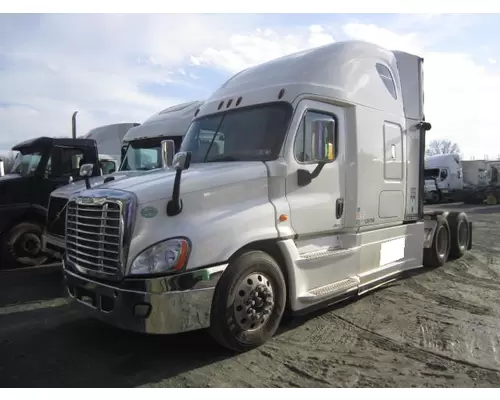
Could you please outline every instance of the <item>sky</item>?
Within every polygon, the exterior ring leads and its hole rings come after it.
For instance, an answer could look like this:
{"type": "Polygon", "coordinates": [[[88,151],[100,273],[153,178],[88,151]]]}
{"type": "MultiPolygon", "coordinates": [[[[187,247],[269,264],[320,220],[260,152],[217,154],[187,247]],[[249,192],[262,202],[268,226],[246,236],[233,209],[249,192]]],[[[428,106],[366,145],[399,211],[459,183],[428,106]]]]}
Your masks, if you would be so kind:
{"type": "Polygon", "coordinates": [[[500,14],[174,14],[0,14],[0,152],[7,150],[20,141],[37,136],[71,136],[71,114],[78,109],[78,135],[101,125],[120,122],[141,122],[162,109],[185,101],[205,99],[232,75],[245,68],[300,50],[342,40],[354,39],[370,41],[390,49],[407,51],[424,57],[425,107],[426,118],[433,126],[426,139],[448,139],[458,143],[465,158],[497,158],[500,154],[500,60],[500,14]]]}

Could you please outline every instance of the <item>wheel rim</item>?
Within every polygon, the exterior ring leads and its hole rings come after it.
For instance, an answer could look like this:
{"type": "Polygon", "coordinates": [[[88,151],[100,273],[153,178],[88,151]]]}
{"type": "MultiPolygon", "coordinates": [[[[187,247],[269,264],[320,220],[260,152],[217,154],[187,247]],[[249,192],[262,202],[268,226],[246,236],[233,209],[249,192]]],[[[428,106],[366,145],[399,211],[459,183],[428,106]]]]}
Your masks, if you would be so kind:
{"type": "Polygon", "coordinates": [[[34,262],[42,262],[45,257],[41,252],[42,250],[42,242],[41,237],[37,232],[29,231],[21,231],[11,237],[8,243],[9,250],[16,263],[30,265],[34,262]]]}
{"type": "Polygon", "coordinates": [[[265,275],[261,273],[253,273],[248,275],[238,284],[234,306],[234,312],[237,324],[244,330],[249,331],[258,329],[266,323],[272,313],[274,306],[274,295],[273,286],[269,278],[265,275]]]}
{"type": "Polygon", "coordinates": [[[440,256],[444,256],[447,250],[449,241],[448,235],[446,230],[444,226],[441,226],[441,227],[438,233],[437,240],[437,251],[440,256]]]}
{"type": "Polygon", "coordinates": [[[468,238],[468,225],[463,221],[462,221],[459,226],[458,233],[458,240],[459,246],[464,246],[467,244],[468,238]]]}

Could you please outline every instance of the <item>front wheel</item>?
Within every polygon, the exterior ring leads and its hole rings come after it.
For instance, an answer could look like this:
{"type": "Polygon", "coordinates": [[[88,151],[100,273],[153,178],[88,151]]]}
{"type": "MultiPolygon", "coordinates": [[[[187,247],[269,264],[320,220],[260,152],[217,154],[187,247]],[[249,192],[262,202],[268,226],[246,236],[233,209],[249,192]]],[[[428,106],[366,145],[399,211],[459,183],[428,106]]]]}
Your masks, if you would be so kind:
{"type": "Polygon", "coordinates": [[[18,268],[34,266],[43,264],[48,259],[47,255],[43,253],[42,239],[43,229],[38,223],[32,222],[22,222],[15,225],[5,232],[2,236],[0,252],[3,268],[18,268]]]}
{"type": "Polygon", "coordinates": [[[242,254],[232,261],[222,276],[216,288],[212,305],[210,328],[210,334],[220,345],[237,352],[244,352],[259,346],[272,337],[278,328],[284,312],[286,303],[286,284],[283,273],[275,260],[268,254],[261,251],[249,251],[242,254]]]}

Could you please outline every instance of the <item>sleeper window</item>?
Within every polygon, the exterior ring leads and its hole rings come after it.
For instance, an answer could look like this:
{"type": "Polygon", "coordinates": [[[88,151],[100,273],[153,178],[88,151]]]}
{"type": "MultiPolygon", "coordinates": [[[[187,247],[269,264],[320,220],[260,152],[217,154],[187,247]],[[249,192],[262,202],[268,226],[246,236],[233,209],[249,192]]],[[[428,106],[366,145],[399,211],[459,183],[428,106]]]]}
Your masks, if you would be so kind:
{"type": "Polygon", "coordinates": [[[394,99],[397,99],[395,84],[391,73],[387,67],[381,64],[376,64],[376,68],[379,75],[387,89],[391,95],[394,99]]]}

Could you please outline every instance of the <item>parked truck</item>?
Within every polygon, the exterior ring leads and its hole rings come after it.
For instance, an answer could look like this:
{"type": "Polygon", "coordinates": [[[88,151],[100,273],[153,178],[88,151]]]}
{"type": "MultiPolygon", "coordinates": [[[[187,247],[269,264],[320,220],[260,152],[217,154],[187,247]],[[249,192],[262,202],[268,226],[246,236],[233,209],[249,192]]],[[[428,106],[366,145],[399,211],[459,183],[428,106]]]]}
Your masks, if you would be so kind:
{"type": "MultiPolygon", "coordinates": [[[[67,205],[64,268],[67,291],[77,304],[101,320],[128,330],[157,334],[169,334],[204,328],[222,345],[239,353],[259,346],[274,335],[284,314],[300,314],[367,292],[397,278],[406,271],[423,267],[440,267],[450,258],[460,258],[471,246],[472,225],[464,212],[438,211],[423,213],[425,132],[432,127],[424,119],[422,58],[399,51],[390,51],[370,43],[351,41],[336,43],[286,56],[245,70],[231,77],[199,108],[172,163],[170,169],[109,182],[73,195],[67,205]],[[203,144],[199,136],[212,135],[209,145],[203,144]]],[[[165,141],[166,155],[171,154],[174,143],[165,141]]],[[[82,176],[90,174],[92,166],[82,166],[82,176]]]]}
{"type": "Polygon", "coordinates": [[[453,201],[459,193],[463,190],[464,184],[462,165],[459,154],[440,154],[426,157],[424,175],[425,179],[426,199],[431,203],[439,203],[443,201],[453,201]]]}
{"type": "Polygon", "coordinates": [[[118,123],[105,125],[97,127],[91,130],[86,134],[81,136],[81,138],[91,138],[95,140],[97,144],[99,153],[100,165],[103,176],[116,171],[120,163],[121,149],[123,144],[123,140],[129,130],[140,125],[139,123],[135,122],[133,123],[118,123]]]}
{"type": "Polygon", "coordinates": [[[25,267],[39,265],[46,261],[47,257],[42,248],[42,235],[50,193],[59,187],[81,179],[79,172],[82,162],[93,165],[93,176],[99,175],[98,152],[96,142],[91,139],[82,139],[39,137],[18,144],[11,149],[18,152],[12,169],[0,179],[0,268],[25,267]]]}
{"type": "MultiPolygon", "coordinates": [[[[191,101],[169,107],[155,114],[142,123],[129,129],[123,139],[121,151],[121,164],[118,172],[108,175],[93,177],[88,182],[90,187],[96,187],[102,185],[105,181],[114,180],[118,181],[129,176],[140,175],[152,171],[160,171],[162,167],[161,142],[166,139],[174,141],[174,150],[178,151],[185,133],[196,111],[202,103],[201,101],[191,101]]],[[[65,218],[66,207],[68,200],[72,195],[86,189],[86,184],[82,181],[78,181],[60,188],[51,193],[43,243],[45,250],[57,259],[61,258],[66,246],[64,240],[65,218]]]]}
{"type": "Polygon", "coordinates": [[[460,160],[459,156],[455,154],[446,154],[442,155],[437,155],[426,158],[425,165],[425,199],[430,203],[439,203],[447,201],[463,202],[467,204],[479,204],[487,202],[495,204],[500,203],[500,182],[498,182],[498,166],[494,163],[483,160],[460,160]]]}

